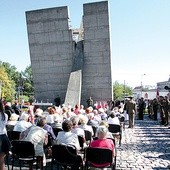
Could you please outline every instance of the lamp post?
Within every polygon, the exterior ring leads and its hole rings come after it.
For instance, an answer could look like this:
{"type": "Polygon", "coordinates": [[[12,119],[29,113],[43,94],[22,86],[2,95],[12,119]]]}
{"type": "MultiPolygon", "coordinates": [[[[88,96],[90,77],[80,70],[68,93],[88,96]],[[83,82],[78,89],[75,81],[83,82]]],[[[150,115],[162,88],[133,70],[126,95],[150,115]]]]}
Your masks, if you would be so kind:
{"type": "Polygon", "coordinates": [[[144,76],[147,74],[142,74],[141,77],[141,98],[142,96],[143,85],[142,81],[143,79],[143,75],[144,76]]]}

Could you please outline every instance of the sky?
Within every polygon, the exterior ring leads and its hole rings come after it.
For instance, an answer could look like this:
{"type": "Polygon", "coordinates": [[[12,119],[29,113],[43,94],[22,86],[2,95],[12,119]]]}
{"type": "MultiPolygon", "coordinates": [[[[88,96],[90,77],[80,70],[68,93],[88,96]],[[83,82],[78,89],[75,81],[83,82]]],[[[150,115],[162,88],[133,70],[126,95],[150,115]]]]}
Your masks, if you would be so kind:
{"type": "MultiPolygon", "coordinates": [[[[120,83],[133,87],[143,85],[151,85],[155,86],[157,82],[165,81],[169,80],[170,72],[170,0],[109,0],[111,35],[111,48],[112,72],[113,82],[117,81],[120,83]]],[[[0,0],[0,60],[3,62],[8,62],[16,67],[18,71],[24,71],[26,67],[30,65],[30,58],[26,22],[25,11],[62,6],[69,6],[70,18],[72,28],[79,28],[83,13],[83,3],[98,2],[98,0],[0,0]]]]}

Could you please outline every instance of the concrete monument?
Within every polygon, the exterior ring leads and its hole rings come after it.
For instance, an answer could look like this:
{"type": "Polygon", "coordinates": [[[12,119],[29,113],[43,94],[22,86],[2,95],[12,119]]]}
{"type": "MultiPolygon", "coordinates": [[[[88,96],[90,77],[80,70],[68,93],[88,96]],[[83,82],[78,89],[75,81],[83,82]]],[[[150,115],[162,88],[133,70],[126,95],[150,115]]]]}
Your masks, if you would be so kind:
{"type": "Polygon", "coordinates": [[[48,99],[50,102],[54,102],[54,99],[59,95],[61,99],[61,103],[70,104],[74,107],[75,104],[82,104],[86,105],[86,100],[91,96],[95,102],[98,101],[107,101],[112,99],[113,93],[112,85],[111,66],[110,36],[108,1],[101,1],[103,2],[88,3],[83,5],[83,15],[82,22],[79,29],[72,29],[69,25],[69,19],[68,8],[67,6],[44,9],[29,11],[26,12],[26,17],[30,54],[32,70],[33,70],[33,78],[35,90],[35,99],[44,101],[48,99]]]}

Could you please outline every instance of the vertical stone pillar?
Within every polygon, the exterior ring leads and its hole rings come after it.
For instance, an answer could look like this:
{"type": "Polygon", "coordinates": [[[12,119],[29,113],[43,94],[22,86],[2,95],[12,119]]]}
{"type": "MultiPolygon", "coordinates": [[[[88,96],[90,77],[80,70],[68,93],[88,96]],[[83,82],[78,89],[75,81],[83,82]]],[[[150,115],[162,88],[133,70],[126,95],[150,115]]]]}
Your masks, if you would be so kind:
{"type": "Polygon", "coordinates": [[[61,99],[62,104],[65,98],[66,91],[70,73],[72,69],[74,44],[72,40],[72,32],[69,28],[68,22],[69,16],[67,7],[56,7],[58,8],[40,9],[42,10],[28,11],[26,12],[26,16],[28,35],[30,51],[31,63],[32,68],[33,72],[33,78],[35,90],[35,96],[37,100],[41,101],[46,102],[47,98],[52,103],[58,94],[61,99]]]}
{"type": "Polygon", "coordinates": [[[111,66],[111,62],[110,39],[110,31],[108,7],[108,1],[102,1],[104,2],[100,2],[84,4],[83,8],[84,10],[83,22],[84,32],[84,60],[83,77],[82,82],[83,80],[82,94],[82,98],[84,101],[90,97],[91,96],[92,97],[94,101],[107,101],[112,99],[113,93],[112,85],[111,66]]]}

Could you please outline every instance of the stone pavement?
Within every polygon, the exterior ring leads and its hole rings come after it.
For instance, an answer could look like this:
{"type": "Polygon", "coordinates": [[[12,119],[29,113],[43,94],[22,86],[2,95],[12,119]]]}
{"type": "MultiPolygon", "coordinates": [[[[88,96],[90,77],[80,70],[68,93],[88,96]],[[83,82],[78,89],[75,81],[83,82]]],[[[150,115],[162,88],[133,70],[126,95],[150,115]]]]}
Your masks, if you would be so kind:
{"type": "Polygon", "coordinates": [[[158,121],[156,121],[150,120],[146,114],[144,120],[135,120],[135,127],[132,129],[128,129],[127,126],[123,132],[122,139],[122,145],[117,147],[117,170],[166,170],[170,169],[170,129],[167,127],[160,125],[158,121]]]}

